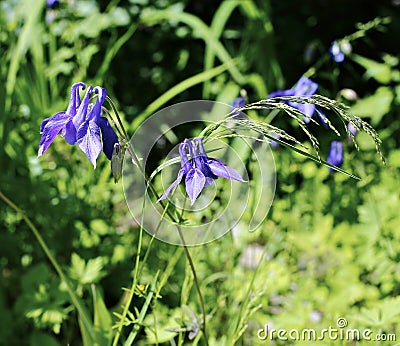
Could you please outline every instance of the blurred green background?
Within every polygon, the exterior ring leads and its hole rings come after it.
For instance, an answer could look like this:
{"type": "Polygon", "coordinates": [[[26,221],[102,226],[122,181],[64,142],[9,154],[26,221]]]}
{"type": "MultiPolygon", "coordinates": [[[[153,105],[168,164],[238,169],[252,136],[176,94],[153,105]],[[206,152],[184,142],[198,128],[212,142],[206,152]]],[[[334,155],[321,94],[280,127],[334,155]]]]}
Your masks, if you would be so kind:
{"type": "MultiPolygon", "coordinates": [[[[372,142],[363,134],[358,135],[360,151],[347,141],[343,168],[361,177],[360,182],[336,173],[282,148],[276,149],[277,189],[274,202],[264,225],[256,232],[249,234],[244,223],[222,239],[192,250],[209,316],[208,327],[211,345],[261,345],[269,342],[257,339],[257,331],[268,323],[275,328],[335,328],[337,318],[345,317],[352,328],[370,328],[377,332],[400,334],[400,243],[399,188],[400,170],[399,129],[400,79],[399,64],[400,1],[340,0],[286,1],[136,0],[115,1],[61,0],[55,8],[49,8],[44,0],[1,0],[0,5],[0,190],[28,215],[40,232],[90,313],[104,318],[100,326],[111,326],[112,312],[120,312],[125,296],[122,287],[130,287],[139,230],[130,222],[121,184],[114,184],[107,159],[101,154],[96,170],[77,147],[70,147],[60,136],[42,158],[36,159],[42,120],[66,108],[70,86],[77,81],[104,86],[118,105],[130,132],[134,131],[140,121],[165,106],[186,100],[207,99],[231,103],[243,90],[249,103],[265,98],[272,91],[289,88],[305,73],[319,84],[318,93],[345,103],[351,111],[374,125],[383,141],[382,149],[387,161],[386,166],[381,163],[372,142]],[[328,57],[331,41],[359,32],[351,41],[352,51],[341,64],[328,57]],[[106,309],[95,312],[92,303],[97,293],[104,301],[106,309]],[[257,271],[254,267],[264,248],[267,252],[257,271]],[[353,90],[358,97],[349,97],[347,88],[353,90]]],[[[0,202],[0,345],[31,345],[36,346],[83,345],[77,312],[52,265],[19,213],[0,202]]],[[[181,305],[188,305],[196,314],[200,313],[192,280],[181,249],[155,241],[141,277],[143,286],[156,282],[160,296],[152,299],[135,337],[134,344],[192,344],[185,332],[170,331],[183,326],[181,305]],[[158,270],[165,274],[154,281],[158,270]]],[[[322,131],[315,134],[321,141],[322,156],[327,154],[330,138],[322,131]]],[[[135,295],[131,308],[141,310],[149,295],[135,295]]],[[[296,133],[297,128],[277,117],[273,124],[296,133]]],[[[110,345],[111,333],[104,332],[104,339],[98,345],[110,345]]],[[[123,329],[121,345],[132,329],[132,324],[123,329]]],[[[373,345],[393,345],[397,342],[377,341],[373,345]]],[[[339,345],[356,344],[344,340],[334,342],[339,345]]],[[[147,233],[144,237],[144,248],[150,243],[147,233]]],[[[320,344],[334,344],[330,339],[320,344]]]]}

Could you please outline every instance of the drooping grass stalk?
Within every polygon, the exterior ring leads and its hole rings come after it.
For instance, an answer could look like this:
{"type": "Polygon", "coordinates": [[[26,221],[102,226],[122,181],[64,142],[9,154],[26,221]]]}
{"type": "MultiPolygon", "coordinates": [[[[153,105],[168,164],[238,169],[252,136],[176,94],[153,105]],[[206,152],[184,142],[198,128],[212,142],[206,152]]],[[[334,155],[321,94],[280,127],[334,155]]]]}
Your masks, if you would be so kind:
{"type": "Polygon", "coordinates": [[[29,228],[32,232],[42,248],[51,263],[62,281],[66,284],[67,290],[73,305],[74,305],[78,312],[84,326],[92,341],[96,340],[95,339],[95,335],[94,328],[88,313],[85,307],[76,294],[73,289],[71,284],[64,273],[59,264],[44,240],[39,231],[24,211],[15,204],[0,191],[0,198],[16,212],[21,216],[29,228]]]}

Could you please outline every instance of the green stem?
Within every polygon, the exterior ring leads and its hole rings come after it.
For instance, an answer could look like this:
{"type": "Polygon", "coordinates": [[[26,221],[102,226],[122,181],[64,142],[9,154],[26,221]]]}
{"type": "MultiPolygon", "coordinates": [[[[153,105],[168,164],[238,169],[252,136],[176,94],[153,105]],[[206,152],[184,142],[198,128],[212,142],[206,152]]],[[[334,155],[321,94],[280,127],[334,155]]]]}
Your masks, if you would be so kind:
{"type": "MultiPolygon", "coordinates": [[[[191,256],[188,248],[184,239],[184,237],[181,229],[180,224],[182,221],[183,214],[185,205],[183,205],[182,209],[182,213],[181,213],[179,222],[177,226],[179,234],[184,250],[186,256],[190,266],[194,281],[196,289],[198,294],[202,316],[202,323],[201,330],[202,332],[207,346],[209,345],[206,330],[206,314],[204,302],[199,283],[196,270],[191,256]]],[[[186,203],[186,198],[185,201],[186,203]]]]}
{"type": "Polygon", "coordinates": [[[187,246],[184,241],[183,235],[181,230],[178,226],[178,230],[182,243],[183,241],[183,247],[192,272],[195,285],[199,299],[200,306],[202,314],[202,324],[201,329],[203,333],[206,345],[208,346],[209,345],[208,341],[208,337],[206,331],[206,314],[204,302],[199,283],[197,276],[197,273],[194,264],[187,246]]]}
{"type": "Polygon", "coordinates": [[[137,249],[137,253],[135,263],[135,267],[131,288],[129,294],[128,299],[125,304],[117,331],[115,336],[113,342],[112,346],[117,346],[119,339],[124,323],[126,317],[133,298],[137,284],[138,280],[138,275],[139,266],[141,251],[143,231],[143,227],[141,226],[140,228],[138,244],[137,249]]]}
{"type": "Polygon", "coordinates": [[[69,295],[73,304],[78,311],[84,325],[92,340],[94,340],[95,335],[93,326],[89,317],[89,315],[85,308],[83,304],[75,293],[71,285],[63,271],[42,237],[39,231],[26,214],[0,191],[0,198],[20,215],[34,235],[48,258],[62,281],[66,284],[69,295]]]}
{"type": "MultiPolygon", "coordinates": [[[[203,317],[202,330],[206,344],[208,346],[208,340],[206,330],[206,316],[204,302],[201,292],[194,264],[182,234],[180,226],[181,220],[176,220],[175,216],[168,210],[169,202],[165,205],[163,201],[160,201],[160,205],[164,208],[163,216],[168,215],[171,220],[177,224],[179,234],[193,275],[196,288],[199,297],[200,305],[203,317]]],[[[107,99],[114,113],[121,130],[122,130],[124,138],[128,141],[127,150],[133,162],[140,170],[144,178],[147,185],[158,200],[159,196],[143,167],[133,148],[131,143],[128,139],[128,135],[116,108],[112,100],[107,95],[107,99]]],[[[136,285],[136,275],[135,275],[131,292],[128,301],[124,308],[123,319],[124,319],[126,315],[133,296],[136,285]]],[[[117,332],[113,345],[116,346],[122,327],[121,323],[117,332]]],[[[139,256],[139,252],[136,260],[138,264],[139,256]]],[[[182,214],[184,209],[182,208],[182,214]]]]}

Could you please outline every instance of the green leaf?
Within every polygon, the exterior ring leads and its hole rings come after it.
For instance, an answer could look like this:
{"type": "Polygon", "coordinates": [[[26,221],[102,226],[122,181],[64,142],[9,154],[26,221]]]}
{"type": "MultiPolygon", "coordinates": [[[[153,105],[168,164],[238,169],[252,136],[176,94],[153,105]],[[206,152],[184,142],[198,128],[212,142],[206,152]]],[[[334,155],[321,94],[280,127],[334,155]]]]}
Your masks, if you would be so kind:
{"type": "Polygon", "coordinates": [[[387,84],[391,81],[392,77],[392,73],[390,65],[383,63],[379,63],[373,60],[357,55],[352,55],[352,59],[366,69],[366,73],[365,75],[369,78],[374,78],[378,82],[383,84],[387,84]]]}
{"type": "Polygon", "coordinates": [[[30,336],[29,345],[32,346],[57,346],[61,345],[51,336],[40,332],[35,332],[30,336]]]}
{"type": "MultiPolygon", "coordinates": [[[[222,2],[220,6],[215,13],[210,27],[210,31],[216,40],[219,40],[222,33],[227,22],[233,11],[241,2],[234,0],[232,1],[226,1],[222,2]]],[[[205,48],[204,65],[204,71],[210,70],[213,67],[216,53],[208,43],[205,48]]],[[[206,81],[204,84],[203,93],[203,98],[209,98],[210,92],[210,81],[206,81]]]]}
{"type": "Polygon", "coordinates": [[[70,274],[72,278],[76,279],[78,281],[82,284],[88,284],[93,283],[99,280],[103,275],[102,270],[104,265],[102,257],[98,257],[93,259],[90,259],[87,263],[74,252],[71,257],[71,261],[72,267],[70,270],[70,274]]]}
{"type": "Polygon", "coordinates": [[[370,117],[372,125],[376,126],[381,120],[384,115],[390,111],[392,101],[394,96],[390,88],[381,86],[377,89],[375,93],[371,95],[357,101],[355,105],[351,107],[350,112],[360,117],[370,117]]]}
{"type": "Polygon", "coordinates": [[[353,317],[358,321],[368,326],[380,327],[387,326],[391,323],[397,322],[400,314],[400,296],[395,298],[387,298],[383,300],[376,303],[376,305],[371,308],[365,308],[361,309],[360,313],[353,317]]]}
{"type": "Polygon", "coordinates": [[[95,341],[95,346],[107,346],[111,344],[112,336],[112,319],[110,314],[106,307],[103,299],[99,291],[97,290],[95,285],[92,285],[93,304],[94,312],[95,341]]]}

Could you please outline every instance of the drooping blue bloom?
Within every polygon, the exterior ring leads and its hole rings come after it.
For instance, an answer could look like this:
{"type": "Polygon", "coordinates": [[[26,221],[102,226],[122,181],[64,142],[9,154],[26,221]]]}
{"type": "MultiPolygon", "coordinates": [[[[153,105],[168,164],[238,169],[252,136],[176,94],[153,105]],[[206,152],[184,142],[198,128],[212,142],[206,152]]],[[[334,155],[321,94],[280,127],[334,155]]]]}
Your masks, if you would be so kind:
{"type": "MultiPolygon", "coordinates": [[[[330,150],[327,157],[326,161],[331,164],[340,168],[343,163],[343,156],[344,158],[343,150],[343,146],[341,142],[339,141],[332,141],[330,146],[330,150]]],[[[329,167],[330,172],[335,172],[334,168],[329,167]]]]}
{"type": "Polygon", "coordinates": [[[329,50],[331,56],[334,61],[338,63],[343,62],[345,58],[345,55],[341,49],[339,42],[335,40],[332,43],[329,50]]]}
{"type": "Polygon", "coordinates": [[[86,84],[81,83],[76,83],[72,86],[70,99],[68,107],[65,112],[60,112],[43,121],[40,127],[40,131],[42,135],[39,145],[38,157],[42,156],[54,140],[58,134],[64,137],[69,144],[77,144],[86,155],[95,167],[97,158],[103,149],[107,157],[111,160],[114,144],[118,142],[117,136],[106,118],[101,115],[102,111],[102,106],[106,97],[106,92],[104,88],[88,86],[85,95],[81,101],[79,92],[79,88],[86,89],[86,84]],[[90,102],[92,93],[96,95],[94,103],[90,102]]]}
{"type": "Polygon", "coordinates": [[[179,150],[181,161],[181,168],[176,179],[167,189],[158,201],[165,199],[181,181],[185,178],[186,191],[191,201],[192,206],[203,189],[204,188],[212,184],[213,180],[216,180],[218,177],[245,182],[239,173],[226,165],[220,160],[208,157],[205,151],[201,138],[195,138],[191,140],[185,139],[185,141],[179,145],[179,150]]]}
{"type": "MultiPolygon", "coordinates": [[[[314,82],[310,79],[306,77],[301,77],[294,87],[290,89],[278,91],[273,92],[268,95],[269,98],[273,97],[288,96],[306,96],[310,97],[315,93],[318,87],[318,84],[314,82]]],[[[286,103],[302,112],[308,116],[303,118],[307,124],[314,113],[315,109],[315,105],[306,103],[305,104],[288,101],[286,103]]]]}

